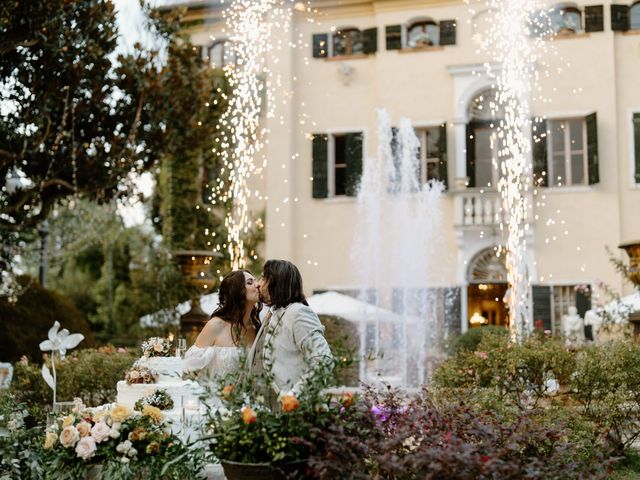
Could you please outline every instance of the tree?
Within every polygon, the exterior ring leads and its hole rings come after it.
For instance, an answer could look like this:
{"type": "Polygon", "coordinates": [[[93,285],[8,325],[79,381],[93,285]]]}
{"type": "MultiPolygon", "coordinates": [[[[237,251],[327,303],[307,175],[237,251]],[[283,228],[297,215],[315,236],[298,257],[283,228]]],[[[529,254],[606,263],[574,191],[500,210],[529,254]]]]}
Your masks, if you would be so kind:
{"type": "Polygon", "coordinates": [[[206,102],[216,93],[212,71],[203,68],[194,48],[179,33],[180,11],[162,15],[147,7],[149,26],[163,47],[147,50],[138,45],[131,54],[115,56],[117,33],[114,6],[110,0],[41,0],[34,2],[9,0],[0,4],[0,86],[3,92],[5,115],[0,116],[0,179],[18,175],[24,178],[19,188],[4,186],[0,193],[0,270],[7,270],[24,234],[47,218],[53,207],[66,197],[77,196],[101,202],[130,194],[132,177],[157,165],[160,159],[181,151],[187,143],[194,152],[208,147],[218,114],[215,104],[206,102]],[[169,60],[163,64],[159,61],[161,50],[169,60]]]}

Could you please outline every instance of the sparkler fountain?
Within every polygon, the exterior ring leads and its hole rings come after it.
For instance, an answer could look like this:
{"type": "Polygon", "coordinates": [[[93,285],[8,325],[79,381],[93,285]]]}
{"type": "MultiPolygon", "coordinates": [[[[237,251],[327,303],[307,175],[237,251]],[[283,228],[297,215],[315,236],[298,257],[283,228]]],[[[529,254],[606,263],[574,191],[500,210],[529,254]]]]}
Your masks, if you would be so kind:
{"type": "MultiPolygon", "coordinates": [[[[506,223],[500,225],[501,230],[507,230],[506,259],[510,292],[508,300],[511,340],[521,342],[532,330],[531,274],[527,264],[527,242],[526,238],[531,213],[533,188],[531,158],[531,109],[532,93],[536,78],[536,64],[543,50],[541,36],[531,35],[533,29],[540,31],[540,25],[534,23],[535,14],[542,8],[537,0],[489,0],[487,3],[493,14],[490,30],[483,43],[483,48],[499,66],[495,69],[488,68],[488,72],[495,80],[497,92],[495,108],[504,111],[504,120],[500,121],[497,131],[498,155],[502,160],[498,166],[498,159],[493,159],[494,163],[500,170],[501,176],[498,187],[502,200],[502,208],[507,212],[506,223]]],[[[537,141],[546,141],[544,132],[538,132],[537,141]]]]}

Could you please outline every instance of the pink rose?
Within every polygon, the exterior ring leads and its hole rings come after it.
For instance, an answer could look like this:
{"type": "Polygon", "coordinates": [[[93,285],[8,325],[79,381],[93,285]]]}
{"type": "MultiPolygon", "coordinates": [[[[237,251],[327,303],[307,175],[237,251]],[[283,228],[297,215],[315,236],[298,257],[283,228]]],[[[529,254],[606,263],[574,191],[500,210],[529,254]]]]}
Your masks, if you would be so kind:
{"type": "Polygon", "coordinates": [[[106,423],[101,421],[96,423],[91,430],[91,435],[97,443],[99,443],[108,438],[111,432],[111,430],[106,423]]]}
{"type": "Polygon", "coordinates": [[[84,460],[87,460],[94,456],[96,449],[96,443],[93,437],[89,436],[81,439],[78,443],[75,450],[78,457],[84,460]]]}
{"type": "Polygon", "coordinates": [[[125,348],[121,347],[120,347],[117,349],[117,353],[125,353],[128,351],[125,348]]]}
{"type": "Polygon", "coordinates": [[[62,446],[67,448],[72,447],[78,442],[79,436],[78,430],[74,426],[70,425],[63,429],[60,435],[59,439],[62,446]]]}
{"type": "Polygon", "coordinates": [[[159,343],[156,343],[153,348],[154,350],[154,351],[159,353],[163,351],[163,345],[159,343]]]}
{"type": "Polygon", "coordinates": [[[80,436],[81,437],[85,437],[90,435],[91,431],[91,424],[87,422],[83,421],[76,426],[78,432],[80,436]]]}

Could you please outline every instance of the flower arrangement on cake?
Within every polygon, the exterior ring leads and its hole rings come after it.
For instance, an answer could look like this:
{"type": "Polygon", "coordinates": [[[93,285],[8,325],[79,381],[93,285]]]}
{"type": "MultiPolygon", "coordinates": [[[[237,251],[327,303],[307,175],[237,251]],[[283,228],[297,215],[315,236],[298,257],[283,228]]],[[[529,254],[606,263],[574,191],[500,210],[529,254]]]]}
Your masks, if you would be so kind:
{"type": "Polygon", "coordinates": [[[157,382],[158,377],[158,373],[144,365],[140,365],[137,361],[125,374],[125,379],[126,383],[130,385],[135,384],[152,384],[157,382]]]}
{"type": "Polygon", "coordinates": [[[148,358],[151,357],[170,357],[171,343],[169,339],[161,337],[152,337],[142,343],[142,347],[143,356],[148,358]]]}
{"type": "Polygon", "coordinates": [[[122,405],[117,404],[109,408],[98,409],[76,408],[72,413],[58,417],[52,425],[47,428],[44,440],[45,461],[52,478],[62,478],[77,479],[85,478],[92,467],[99,465],[101,478],[161,478],[195,478],[203,465],[203,457],[196,451],[191,451],[174,435],[170,433],[161,410],[151,405],[144,405],[141,412],[135,412],[122,405]],[[170,463],[178,457],[182,458],[180,462],[170,463]]]}
{"type": "Polygon", "coordinates": [[[170,395],[163,389],[158,389],[150,395],[143,397],[136,401],[134,408],[134,410],[139,411],[144,411],[145,406],[151,406],[160,410],[171,410],[174,406],[174,402],[170,395]]]}

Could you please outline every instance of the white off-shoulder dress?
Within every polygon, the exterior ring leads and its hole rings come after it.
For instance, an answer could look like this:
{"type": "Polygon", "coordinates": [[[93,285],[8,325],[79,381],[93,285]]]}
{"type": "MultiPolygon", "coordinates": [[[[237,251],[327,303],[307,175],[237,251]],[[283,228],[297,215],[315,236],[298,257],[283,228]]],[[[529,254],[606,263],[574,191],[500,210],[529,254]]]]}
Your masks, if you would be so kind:
{"type": "Polygon", "coordinates": [[[186,352],[184,359],[183,372],[198,372],[198,381],[204,388],[209,387],[211,393],[215,393],[218,389],[218,382],[230,376],[239,375],[243,364],[243,360],[246,356],[246,350],[242,347],[224,347],[218,346],[198,347],[194,345],[186,352]]]}

